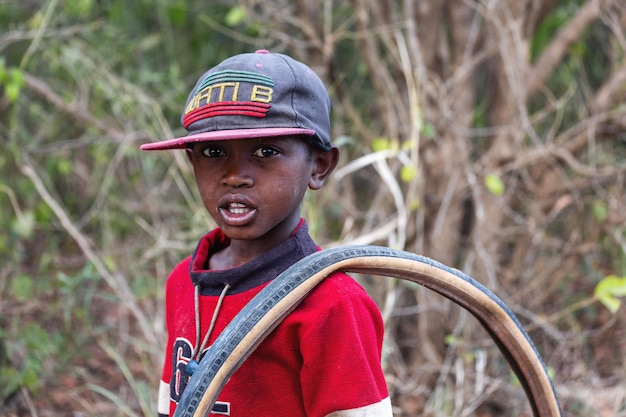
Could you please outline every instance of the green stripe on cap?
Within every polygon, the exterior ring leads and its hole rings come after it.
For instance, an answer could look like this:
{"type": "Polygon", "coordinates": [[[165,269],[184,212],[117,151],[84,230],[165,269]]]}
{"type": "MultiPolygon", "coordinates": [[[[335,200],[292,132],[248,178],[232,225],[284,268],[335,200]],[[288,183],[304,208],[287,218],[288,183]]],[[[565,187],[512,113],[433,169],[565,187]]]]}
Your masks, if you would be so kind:
{"type": "Polygon", "coordinates": [[[198,91],[204,88],[208,85],[220,82],[247,82],[256,83],[273,87],[274,85],[273,81],[270,77],[252,72],[233,70],[226,70],[222,71],[216,72],[206,77],[196,90],[198,91]]]}

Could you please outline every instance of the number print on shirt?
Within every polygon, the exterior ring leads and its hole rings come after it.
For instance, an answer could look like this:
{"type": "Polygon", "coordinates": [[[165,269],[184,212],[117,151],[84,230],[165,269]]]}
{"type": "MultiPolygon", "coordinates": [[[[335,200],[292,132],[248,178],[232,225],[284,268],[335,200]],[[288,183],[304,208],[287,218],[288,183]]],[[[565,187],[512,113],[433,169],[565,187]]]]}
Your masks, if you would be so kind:
{"type": "MultiPolygon", "coordinates": [[[[184,338],[178,338],[175,342],[173,349],[173,358],[172,362],[173,366],[172,378],[170,384],[170,394],[171,400],[177,403],[180,401],[181,396],[189,381],[190,377],[186,371],[186,367],[192,357],[193,351],[193,347],[190,341],[184,338]]],[[[212,415],[219,415],[230,416],[230,403],[217,401],[214,405],[211,412],[212,415]]]]}
{"type": "Polygon", "coordinates": [[[173,348],[173,356],[172,361],[173,367],[172,378],[170,382],[170,397],[172,401],[178,403],[183,392],[186,387],[189,380],[189,376],[186,372],[186,365],[190,362],[193,349],[191,343],[187,339],[181,338],[177,338],[173,348]]]}

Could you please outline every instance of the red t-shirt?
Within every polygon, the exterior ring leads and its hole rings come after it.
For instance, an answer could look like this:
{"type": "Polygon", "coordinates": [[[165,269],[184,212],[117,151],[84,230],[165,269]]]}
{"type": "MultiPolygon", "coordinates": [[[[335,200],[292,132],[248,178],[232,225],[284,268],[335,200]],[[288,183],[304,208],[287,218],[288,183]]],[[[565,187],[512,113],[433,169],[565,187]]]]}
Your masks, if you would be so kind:
{"type": "MultiPolygon", "coordinates": [[[[358,283],[344,273],[335,273],[322,281],[277,327],[257,348],[233,375],[221,391],[211,414],[244,417],[323,417],[341,410],[337,416],[362,416],[391,417],[391,408],[384,376],[380,366],[383,332],[381,315],[375,303],[358,283]]],[[[294,263],[319,249],[309,236],[306,224],[303,220],[292,237],[260,258],[236,268],[222,271],[209,271],[204,268],[211,254],[228,245],[230,241],[218,228],[202,238],[194,254],[177,265],[168,279],[166,290],[166,319],[168,338],[159,396],[159,416],[172,416],[189,377],[184,370],[197,344],[194,299],[194,285],[200,285],[199,303],[202,341],[206,333],[225,284],[230,284],[217,315],[217,321],[207,346],[211,344],[238,312],[263,288],[274,278],[294,263]]]]}

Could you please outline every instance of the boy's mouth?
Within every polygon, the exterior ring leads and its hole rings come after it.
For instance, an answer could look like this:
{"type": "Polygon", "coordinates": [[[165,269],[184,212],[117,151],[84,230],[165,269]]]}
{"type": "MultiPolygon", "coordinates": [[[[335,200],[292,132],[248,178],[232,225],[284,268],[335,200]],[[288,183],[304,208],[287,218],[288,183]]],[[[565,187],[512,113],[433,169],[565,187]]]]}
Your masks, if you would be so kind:
{"type": "Polygon", "coordinates": [[[249,221],[253,217],[257,210],[253,208],[241,203],[231,202],[224,206],[219,208],[219,210],[225,221],[230,225],[238,226],[243,224],[249,221]]]}

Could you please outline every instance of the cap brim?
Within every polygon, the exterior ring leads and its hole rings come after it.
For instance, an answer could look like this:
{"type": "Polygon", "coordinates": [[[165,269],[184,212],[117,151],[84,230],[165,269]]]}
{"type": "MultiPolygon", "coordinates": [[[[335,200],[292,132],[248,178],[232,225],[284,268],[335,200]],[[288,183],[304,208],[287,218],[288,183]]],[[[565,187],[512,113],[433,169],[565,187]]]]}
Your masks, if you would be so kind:
{"type": "Polygon", "coordinates": [[[156,150],[185,149],[190,144],[203,142],[229,140],[242,139],[300,135],[315,136],[315,131],[310,129],[294,128],[261,128],[259,129],[245,129],[227,130],[206,132],[168,140],[144,144],[140,146],[140,149],[145,151],[156,150]]]}

